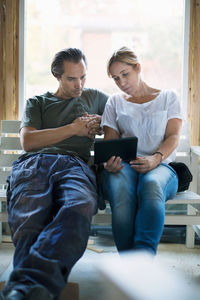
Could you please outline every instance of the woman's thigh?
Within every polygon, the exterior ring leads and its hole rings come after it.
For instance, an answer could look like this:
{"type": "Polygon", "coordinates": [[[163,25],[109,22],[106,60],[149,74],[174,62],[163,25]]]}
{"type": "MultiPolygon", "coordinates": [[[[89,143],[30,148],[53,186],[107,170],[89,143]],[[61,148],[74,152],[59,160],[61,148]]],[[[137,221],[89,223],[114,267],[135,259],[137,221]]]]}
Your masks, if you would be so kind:
{"type": "Polygon", "coordinates": [[[150,171],[145,174],[140,174],[138,184],[138,188],[137,192],[139,199],[143,198],[150,199],[159,199],[165,201],[171,198],[173,198],[177,191],[178,185],[178,180],[176,172],[169,166],[165,164],[161,164],[156,168],[150,171]]]}
{"type": "Polygon", "coordinates": [[[124,168],[120,172],[116,173],[112,173],[105,170],[102,173],[101,177],[101,181],[103,193],[104,198],[109,201],[113,212],[117,211],[121,213],[126,215],[130,213],[130,210],[135,206],[136,202],[136,196],[138,176],[138,173],[133,170],[128,163],[124,163],[124,168]]]}

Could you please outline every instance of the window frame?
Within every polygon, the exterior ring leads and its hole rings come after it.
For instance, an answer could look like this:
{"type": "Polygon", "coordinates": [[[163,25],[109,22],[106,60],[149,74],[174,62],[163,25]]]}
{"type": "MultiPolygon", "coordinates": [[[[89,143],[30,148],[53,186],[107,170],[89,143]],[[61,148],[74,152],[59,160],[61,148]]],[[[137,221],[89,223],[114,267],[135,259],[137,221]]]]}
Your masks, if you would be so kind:
{"type": "MultiPolygon", "coordinates": [[[[183,59],[182,64],[181,97],[181,101],[183,116],[187,120],[188,98],[188,73],[189,65],[188,67],[189,57],[189,45],[190,23],[190,1],[186,0],[182,0],[184,1],[184,7],[183,42],[183,59]]],[[[19,30],[20,34],[19,35],[19,104],[18,119],[22,118],[25,102],[25,89],[26,85],[25,78],[26,78],[25,73],[26,73],[25,68],[26,55],[25,42],[26,35],[25,32],[26,24],[25,26],[26,8],[26,0],[20,0],[19,21],[19,30]]]]}

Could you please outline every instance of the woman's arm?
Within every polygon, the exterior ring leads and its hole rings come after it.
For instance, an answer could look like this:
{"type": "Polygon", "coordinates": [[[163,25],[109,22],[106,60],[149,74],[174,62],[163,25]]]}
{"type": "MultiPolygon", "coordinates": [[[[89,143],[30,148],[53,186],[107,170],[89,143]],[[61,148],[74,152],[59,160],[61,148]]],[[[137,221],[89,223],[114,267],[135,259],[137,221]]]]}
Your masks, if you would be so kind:
{"type": "Polygon", "coordinates": [[[167,124],[165,135],[163,142],[160,146],[155,152],[159,152],[161,153],[156,153],[146,157],[139,157],[135,160],[130,162],[131,166],[137,171],[143,173],[144,173],[154,168],[160,164],[162,160],[167,158],[176,148],[178,146],[180,135],[181,128],[182,124],[182,120],[181,119],[173,118],[175,119],[170,119],[167,124]],[[138,164],[139,162],[139,165],[135,165],[138,164]]]}
{"type": "Polygon", "coordinates": [[[104,126],[104,139],[107,140],[112,139],[116,139],[120,138],[120,136],[118,132],[111,128],[107,126],[104,126]]]}
{"type": "MultiPolygon", "coordinates": [[[[167,124],[164,140],[162,144],[156,151],[160,152],[163,154],[163,158],[161,159],[166,159],[177,147],[179,142],[181,129],[182,124],[182,120],[180,119],[170,119],[167,124]]],[[[155,155],[156,157],[156,154],[155,155]]]]}
{"type": "MultiPolygon", "coordinates": [[[[125,165],[121,164],[122,160],[120,157],[117,157],[113,156],[105,163],[104,164],[104,168],[109,172],[115,173],[120,171],[123,167],[125,165]]],[[[104,138],[105,140],[114,139],[120,138],[120,135],[113,129],[107,126],[104,126],[104,138]]]]}

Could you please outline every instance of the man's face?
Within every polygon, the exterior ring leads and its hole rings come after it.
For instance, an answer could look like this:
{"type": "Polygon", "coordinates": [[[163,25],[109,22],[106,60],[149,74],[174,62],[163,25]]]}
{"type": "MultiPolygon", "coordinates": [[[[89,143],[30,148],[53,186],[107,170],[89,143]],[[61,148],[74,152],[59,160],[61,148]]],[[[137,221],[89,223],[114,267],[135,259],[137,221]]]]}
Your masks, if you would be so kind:
{"type": "Polygon", "coordinates": [[[82,59],[79,63],[75,63],[67,61],[64,61],[63,68],[64,66],[64,73],[58,78],[59,84],[58,92],[59,97],[67,99],[78,97],[82,94],[82,91],[85,84],[86,78],[86,67],[85,63],[82,59]]]}

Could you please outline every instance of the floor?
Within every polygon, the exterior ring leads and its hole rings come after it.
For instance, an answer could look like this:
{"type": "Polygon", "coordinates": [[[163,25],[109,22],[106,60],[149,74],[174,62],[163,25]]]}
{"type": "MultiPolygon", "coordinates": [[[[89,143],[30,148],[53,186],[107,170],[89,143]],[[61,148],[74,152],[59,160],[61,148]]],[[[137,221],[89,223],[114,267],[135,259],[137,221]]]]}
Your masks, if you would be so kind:
{"type": "MultiPolygon", "coordinates": [[[[96,262],[108,255],[114,256],[118,256],[112,237],[107,234],[98,234],[98,236],[90,237],[88,248],[84,255],[74,267],[69,278],[69,282],[78,283],[79,289],[79,300],[104,300],[102,292],[104,287],[104,281],[96,266],[96,262]]],[[[184,274],[186,274],[191,282],[196,282],[200,285],[200,247],[199,245],[192,249],[187,249],[184,244],[177,244],[161,243],[158,249],[158,253],[155,259],[158,262],[164,262],[167,267],[171,270],[176,270],[180,271],[184,274]]],[[[14,249],[11,243],[2,243],[0,246],[0,281],[8,280],[7,279],[12,268],[12,257],[14,249]]],[[[63,295],[62,300],[75,300],[75,298],[65,297],[63,295]]]]}

